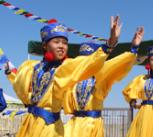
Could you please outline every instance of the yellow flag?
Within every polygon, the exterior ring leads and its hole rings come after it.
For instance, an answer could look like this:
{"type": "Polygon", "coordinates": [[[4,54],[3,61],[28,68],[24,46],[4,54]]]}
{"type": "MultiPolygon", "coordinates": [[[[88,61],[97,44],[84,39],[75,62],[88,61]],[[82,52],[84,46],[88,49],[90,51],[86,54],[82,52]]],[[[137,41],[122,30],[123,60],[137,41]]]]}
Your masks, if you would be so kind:
{"type": "Polygon", "coordinates": [[[23,9],[19,9],[19,10],[14,13],[17,14],[21,14],[26,11],[23,9]]]}
{"type": "Polygon", "coordinates": [[[37,21],[42,23],[48,20],[44,19],[40,19],[38,20],[37,21]]]}
{"type": "Polygon", "coordinates": [[[4,54],[2,49],[0,47],[0,55],[4,54]]]}
{"type": "Polygon", "coordinates": [[[10,119],[13,120],[14,120],[15,114],[16,116],[17,111],[13,111],[10,115],[10,119]]]}

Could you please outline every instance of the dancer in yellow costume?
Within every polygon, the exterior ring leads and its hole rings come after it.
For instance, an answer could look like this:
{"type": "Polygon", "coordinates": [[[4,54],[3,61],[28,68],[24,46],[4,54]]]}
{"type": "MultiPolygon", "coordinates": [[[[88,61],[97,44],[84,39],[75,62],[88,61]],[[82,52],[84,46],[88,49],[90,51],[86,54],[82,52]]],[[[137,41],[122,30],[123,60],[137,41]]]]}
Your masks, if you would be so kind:
{"type": "Polygon", "coordinates": [[[137,108],[139,108],[139,110],[136,115],[131,125],[127,134],[127,137],[153,137],[153,47],[150,47],[148,51],[148,64],[147,68],[148,70],[148,74],[146,75],[140,75],[138,76],[131,82],[129,84],[123,91],[126,101],[128,101],[132,107],[137,108]],[[138,99],[140,102],[140,100],[142,101],[141,105],[137,104],[138,102],[137,103],[138,99]]]}
{"type": "MultiPolygon", "coordinates": [[[[107,96],[112,86],[115,82],[120,80],[123,79],[130,70],[134,64],[135,62],[137,51],[142,39],[143,33],[143,28],[140,28],[136,33],[132,42],[131,52],[126,52],[110,60],[105,62],[103,68],[100,69],[95,75],[87,80],[80,82],[73,87],[69,88],[69,92],[66,92],[63,105],[65,113],[67,114],[71,114],[74,116],[64,125],[65,133],[64,137],[104,137],[104,132],[103,121],[101,117],[101,111],[103,108],[102,103],[103,105],[103,102],[107,96]]],[[[81,46],[80,50],[80,54],[83,55],[88,55],[95,51],[96,50],[92,47],[98,46],[97,44],[89,43],[83,43],[81,46]],[[87,47],[88,45],[88,49],[92,49],[92,52],[87,51],[85,47],[87,47]]]]}
{"type": "Polygon", "coordinates": [[[62,105],[63,95],[67,88],[72,86],[80,81],[88,78],[95,74],[99,69],[103,66],[104,62],[108,56],[107,51],[112,50],[113,46],[111,46],[114,41],[116,41],[115,36],[113,31],[111,41],[108,41],[109,45],[105,45],[104,52],[101,47],[93,54],[87,57],[78,57],[74,59],[65,59],[67,53],[68,45],[68,35],[66,29],[64,25],[57,23],[48,25],[44,26],[41,30],[41,35],[44,51],[44,57],[42,61],[38,61],[30,60],[24,62],[18,69],[16,73],[14,73],[9,69],[9,65],[6,66],[6,70],[5,72],[10,80],[17,95],[22,101],[28,109],[28,113],[25,118],[16,136],[19,137],[64,137],[64,130],[62,122],[60,118],[60,112],[62,105]]]}

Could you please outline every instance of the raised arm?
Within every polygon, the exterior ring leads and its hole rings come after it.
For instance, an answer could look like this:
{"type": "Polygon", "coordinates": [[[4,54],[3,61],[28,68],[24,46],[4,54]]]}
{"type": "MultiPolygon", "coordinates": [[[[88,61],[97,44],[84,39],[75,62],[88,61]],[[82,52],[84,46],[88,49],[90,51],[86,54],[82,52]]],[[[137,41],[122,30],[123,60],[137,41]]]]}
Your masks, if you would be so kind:
{"type": "Polygon", "coordinates": [[[14,81],[16,76],[17,71],[17,67],[16,69],[13,64],[9,61],[9,63],[8,61],[6,65],[5,66],[5,74],[6,74],[8,79],[11,83],[12,85],[14,81]]]}
{"type": "Polygon", "coordinates": [[[20,66],[15,74],[12,73],[12,72],[7,75],[9,79],[11,78],[10,82],[11,80],[11,82],[14,89],[14,90],[19,98],[24,104],[28,104],[29,102],[29,101],[31,94],[31,89],[30,91],[31,85],[33,71],[33,67],[40,61],[29,60],[27,61],[26,61],[20,66]]]}
{"type": "Polygon", "coordinates": [[[128,73],[132,68],[135,63],[137,54],[138,48],[142,40],[144,34],[144,30],[141,26],[136,32],[132,41],[131,52],[126,52],[110,60],[105,62],[104,67],[95,75],[96,77],[97,82],[96,86],[100,87],[106,87],[104,91],[103,90],[103,94],[101,93],[97,93],[100,95],[104,97],[107,95],[111,88],[114,83],[123,79],[128,73]],[[104,85],[105,83],[105,86],[104,85]]]}
{"type": "Polygon", "coordinates": [[[87,79],[92,76],[103,66],[104,62],[108,56],[108,55],[103,52],[102,48],[99,48],[96,52],[89,56],[81,56],[74,59],[67,59],[56,71],[54,76],[54,80],[56,91],[66,90],[66,89],[80,81],[87,79]]]}

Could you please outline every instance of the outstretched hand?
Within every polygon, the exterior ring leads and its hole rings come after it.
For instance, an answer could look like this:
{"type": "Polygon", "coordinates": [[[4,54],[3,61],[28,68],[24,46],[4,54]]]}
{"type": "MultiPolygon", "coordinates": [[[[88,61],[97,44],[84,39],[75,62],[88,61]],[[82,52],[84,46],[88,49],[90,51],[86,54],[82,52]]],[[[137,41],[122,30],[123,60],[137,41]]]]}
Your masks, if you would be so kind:
{"type": "Polygon", "coordinates": [[[142,27],[138,27],[136,32],[135,33],[135,34],[132,41],[132,45],[135,46],[139,46],[142,41],[144,34],[144,28],[142,27]]]}
{"type": "Polygon", "coordinates": [[[113,17],[115,16],[111,16],[111,28],[110,37],[108,41],[108,44],[111,46],[115,46],[118,41],[121,31],[122,26],[120,21],[120,17],[119,16],[113,17]]]}

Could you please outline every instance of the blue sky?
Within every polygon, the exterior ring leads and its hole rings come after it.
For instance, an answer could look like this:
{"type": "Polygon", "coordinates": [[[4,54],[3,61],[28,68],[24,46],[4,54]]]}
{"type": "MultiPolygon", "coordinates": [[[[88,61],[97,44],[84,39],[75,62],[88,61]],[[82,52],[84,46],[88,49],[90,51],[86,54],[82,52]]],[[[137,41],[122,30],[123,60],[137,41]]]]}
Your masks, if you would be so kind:
{"type": "MultiPolygon", "coordinates": [[[[49,19],[54,18],[70,27],[75,28],[83,32],[89,33],[107,38],[109,37],[110,25],[110,15],[120,15],[123,23],[122,34],[121,32],[120,42],[131,41],[134,32],[137,27],[143,25],[145,28],[145,35],[144,40],[148,40],[152,39],[153,23],[153,19],[152,15],[153,9],[152,10],[153,1],[151,0],[117,0],[62,0],[55,1],[55,0],[9,0],[7,1],[14,5],[24,9],[39,16],[49,19]]],[[[0,46],[5,52],[12,62],[18,67],[23,61],[27,59],[27,46],[28,40],[40,40],[39,30],[44,25],[27,19],[22,16],[14,15],[13,12],[2,6],[0,6],[0,46]]],[[[125,85],[136,76],[143,73],[147,73],[143,67],[135,66],[126,78],[121,82],[114,85],[112,90],[105,102],[105,106],[120,107],[126,107],[128,106],[123,97],[121,92],[125,85]]],[[[0,86],[2,86],[8,94],[15,97],[15,95],[10,84],[5,77],[2,71],[0,73],[0,86]]],[[[85,38],[81,38],[75,35],[70,34],[70,42],[82,42],[87,40],[85,38]]]]}

